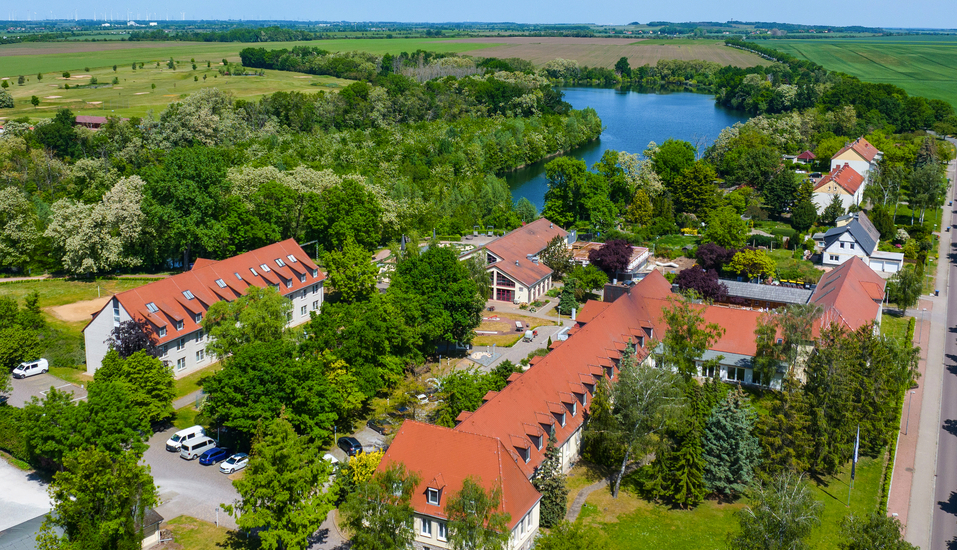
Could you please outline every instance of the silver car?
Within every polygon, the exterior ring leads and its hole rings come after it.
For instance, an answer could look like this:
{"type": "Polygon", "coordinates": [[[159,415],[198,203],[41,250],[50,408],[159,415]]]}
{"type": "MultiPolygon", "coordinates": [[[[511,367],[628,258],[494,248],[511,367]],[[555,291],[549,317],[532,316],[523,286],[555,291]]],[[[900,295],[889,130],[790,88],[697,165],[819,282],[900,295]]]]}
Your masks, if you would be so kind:
{"type": "Polygon", "coordinates": [[[222,463],[220,467],[220,471],[226,474],[230,474],[245,468],[248,464],[249,458],[247,454],[243,453],[239,453],[231,456],[222,463]]]}

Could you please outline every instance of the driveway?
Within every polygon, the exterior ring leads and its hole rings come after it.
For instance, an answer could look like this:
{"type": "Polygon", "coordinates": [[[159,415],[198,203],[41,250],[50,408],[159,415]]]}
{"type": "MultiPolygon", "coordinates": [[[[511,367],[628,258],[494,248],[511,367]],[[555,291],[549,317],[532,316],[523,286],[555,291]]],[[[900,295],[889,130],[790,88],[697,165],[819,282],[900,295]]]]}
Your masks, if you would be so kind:
{"type": "MultiPolygon", "coordinates": [[[[155,510],[167,520],[184,515],[211,522],[217,522],[217,511],[221,504],[231,504],[240,497],[231,483],[230,476],[220,473],[218,465],[202,466],[197,460],[187,461],[180,458],[178,453],[165,451],[165,442],[178,429],[173,428],[155,434],[148,440],[149,448],[144,455],[144,462],[150,466],[152,475],[157,486],[161,504],[155,510]]],[[[236,528],[235,520],[219,509],[218,520],[220,525],[230,528],[236,528]]]]}
{"type": "Polygon", "coordinates": [[[0,531],[4,530],[47,513],[53,508],[47,493],[47,484],[39,479],[34,473],[23,471],[9,464],[6,460],[0,459],[0,515],[0,531]]]}
{"type": "Polygon", "coordinates": [[[9,404],[22,408],[33,396],[42,399],[52,386],[61,391],[72,392],[76,401],[86,398],[87,392],[85,388],[72,384],[48,373],[33,376],[22,379],[12,379],[13,390],[8,400],[9,404]]]}

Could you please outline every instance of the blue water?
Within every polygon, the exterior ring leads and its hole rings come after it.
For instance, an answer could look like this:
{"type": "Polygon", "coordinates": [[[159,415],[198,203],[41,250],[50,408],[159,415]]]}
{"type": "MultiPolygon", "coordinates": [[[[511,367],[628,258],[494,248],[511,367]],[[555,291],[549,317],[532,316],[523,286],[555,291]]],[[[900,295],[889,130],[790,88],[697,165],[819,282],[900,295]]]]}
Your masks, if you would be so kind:
{"type": "MultiPolygon", "coordinates": [[[[594,108],[606,128],[599,139],[572,151],[565,156],[584,159],[589,168],[598,161],[607,149],[641,154],[652,140],[659,145],[669,138],[685,140],[698,145],[702,150],[713,143],[723,128],[748,119],[745,113],[726,109],[718,106],[711,95],[684,92],[657,94],[602,88],[564,88],[565,98],[575,109],[594,108]]],[[[544,174],[545,160],[506,174],[505,178],[509,185],[514,202],[525,196],[540,210],[543,205],[547,184],[544,174]]]]}

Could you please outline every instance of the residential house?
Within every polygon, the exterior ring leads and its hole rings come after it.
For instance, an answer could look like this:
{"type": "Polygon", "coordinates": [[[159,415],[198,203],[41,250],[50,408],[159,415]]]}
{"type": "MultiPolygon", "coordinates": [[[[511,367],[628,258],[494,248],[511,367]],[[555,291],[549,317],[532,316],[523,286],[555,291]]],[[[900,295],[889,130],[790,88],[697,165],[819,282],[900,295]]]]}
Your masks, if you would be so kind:
{"type": "Polygon", "coordinates": [[[824,211],[832,202],[835,196],[839,197],[845,210],[855,205],[859,205],[862,201],[865,181],[864,177],[848,164],[833,167],[830,173],[818,180],[814,187],[812,199],[819,213],[824,211]]]}
{"type": "Polygon", "coordinates": [[[509,449],[501,440],[483,435],[407,420],[402,425],[378,467],[379,472],[396,463],[402,463],[410,471],[418,474],[420,481],[415,488],[411,503],[414,509],[414,549],[419,550],[444,549],[450,547],[448,541],[448,517],[444,511],[448,500],[461,490],[464,480],[470,476],[486,490],[501,489],[499,509],[509,515],[508,528],[511,534],[506,546],[506,550],[527,550],[531,548],[539,528],[539,505],[541,496],[518,465],[509,449]]]}
{"type": "MultiPolygon", "coordinates": [[[[646,265],[650,257],[649,250],[643,247],[633,246],[631,256],[626,269],[615,274],[613,279],[630,280],[636,278],[646,265]]],[[[589,255],[591,251],[596,250],[601,247],[604,243],[578,241],[571,245],[571,249],[574,265],[586,266],[590,264],[589,255]]]]}
{"type": "Polygon", "coordinates": [[[211,305],[222,300],[231,301],[246,294],[249,286],[273,287],[293,302],[288,326],[299,325],[309,320],[311,312],[320,310],[323,300],[325,275],[293,239],[289,239],[221,261],[197,259],[190,270],[116,295],[98,312],[83,330],[86,350],[87,373],[93,376],[109,349],[108,340],[113,329],[123,322],[136,319],[146,321],[152,330],[161,353],[160,358],[173,366],[175,375],[179,377],[209,364],[214,359],[205,351],[210,337],[202,329],[202,320],[211,305]]]}
{"type": "Polygon", "coordinates": [[[831,157],[831,170],[844,165],[848,165],[864,178],[865,185],[884,154],[862,137],[848,144],[831,157]]]}
{"type": "Polygon", "coordinates": [[[575,232],[569,233],[546,219],[541,218],[530,223],[526,224],[487,244],[460,257],[463,260],[478,254],[484,254],[488,265],[487,269],[492,277],[492,300],[519,303],[530,303],[547,292],[552,286],[552,270],[541,262],[538,256],[555,236],[561,236],[569,244],[575,240],[575,232]]]}
{"type": "Polygon", "coordinates": [[[867,323],[873,323],[876,331],[880,327],[882,316],[882,305],[885,295],[886,281],[867,265],[863,259],[855,256],[846,261],[836,268],[824,274],[816,286],[808,302],[823,307],[822,317],[815,327],[816,331],[832,323],[838,323],[850,330],[856,330],[867,323]]]}
{"type": "Polygon", "coordinates": [[[880,234],[864,212],[855,212],[839,219],[836,227],[832,228],[821,236],[817,236],[816,241],[820,243],[823,265],[828,266],[840,265],[852,258],[859,258],[875,271],[894,273],[903,268],[904,253],[888,252],[878,250],[880,234]]]}
{"type": "MultiPolygon", "coordinates": [[[[108,123],[109,119],[107,117],[97,116],[79,115],[75,117],[75,126],[81,126],[92,129],[98,129],[108,123]]],[[[130,119],[122,118],[121,121],[127,121],[130,119]]]]}
{"type": "Polygon", "coordinates": [[[817,159],[816,155],[812,152],[807,150],[800,154],[796,158],[796,163],[807,165],[817,159]]]}

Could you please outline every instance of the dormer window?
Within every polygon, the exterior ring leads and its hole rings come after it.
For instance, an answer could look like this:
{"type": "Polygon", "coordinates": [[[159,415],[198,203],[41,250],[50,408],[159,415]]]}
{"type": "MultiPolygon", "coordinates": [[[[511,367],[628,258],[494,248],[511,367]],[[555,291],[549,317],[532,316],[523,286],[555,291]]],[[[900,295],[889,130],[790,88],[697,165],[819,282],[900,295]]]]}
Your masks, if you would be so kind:
{"type": "Polygon", "coordinates": [[[261,268],[263,272],[269,272],[271,271],[267,264],[260,264],[260,268],[261,268]]]}
{"type": "Polygon", "coordinates": [[[186,290],[181,293],[186,297],[187,300],[193,300],[195,297],[190,290],[186,290]]]}
{"type": "Polygon", "coordinates": [[[176,330],[178,331],[183,329],[183,321],[179,320],[181,321],[176,321],[176,330]]]}
{"type": "Polygon", "coordinates": [[[198,313],[194,315],[194,319],[195,323],[199,324],[200,323],[202,319],[202,314],[200,313],[198,313]]]}
{"type": "Polygon", "coordinates": [[[288,259],[290,263],[297,263],[298,260],[297,260],[295,256],[290,254],[291,255],[287,255],[287,259],[288,259]]]}
{"type": "Polygon", "coordinates": [[[543,436],[539,435],[535,436],[530,436],[533,443],[539,451],[540,450],[541,450],[543,446],[543,436]]]}
{"type": "Polygon", "coordinates": [[[221,288],[225,288],[227,286],[224,280],[220,278],[215,281],[217,285],[221,288]]]}
{"type": "Polygon", "coordinates": [[[525,463],[529,463],[530,459],[530,449],[528,448],[517,448],[519,454],[524,461],[525,463]]]}
{"type": "Polygon", "coordinates": [[[299,277],[299,279],[301,283],[305,283],[306,281],[306,275],[304,274],[300,274],[299,277]]]}
{"type": "Polygon", "coordinates": [[[165,325],[164,327],[160,327],[158,330],[158,333],[159,337],[165,337],[167,332],[166,329],[165,325]]]}
{"type": "Polygon", "coordinates": [[[571,413],[573,417],[576,416],[577,412],[577,403],[578,402],[574,401],[570,403],[566,403],[566,407],[571,413]]]}
{"type": "Polygon", "coordinates": [[[285,264],[281,258],[277,258],[276,260],[275,258],[275,263],[280,267],[285,267],[285,264]]]}
{"type": "Polygon", "coordinates": [[[314,278],[318,277],[318,271],[317,269],[313,269],[312,272],[312,277],[314,278]]]}
{"type": "Polygon", "coordinates": [[[434,505],[438,506],[440,502],[440,490],[433,488],[427,488],[426,492],[427,504],[434,505]]]}
{"type": "Polygon", "coordinates": [[[286,288],[291,288],[293,285],[293,280],[291,279],[289,279],[285,281],[286,285],[286,288]]]}
{"type": "Polygon", "coordinates": [[[564,427],[566,423],[566,414],[563,412],[559,413],[553,413],[554,416],[561,426],[564,427]]]}
{"type": "Polygon", "coordinates": [[[159,310],[155,303],[151,302],[146,304],[146,306],[147,310],[151,313],[157,313],[159,310]]]}

